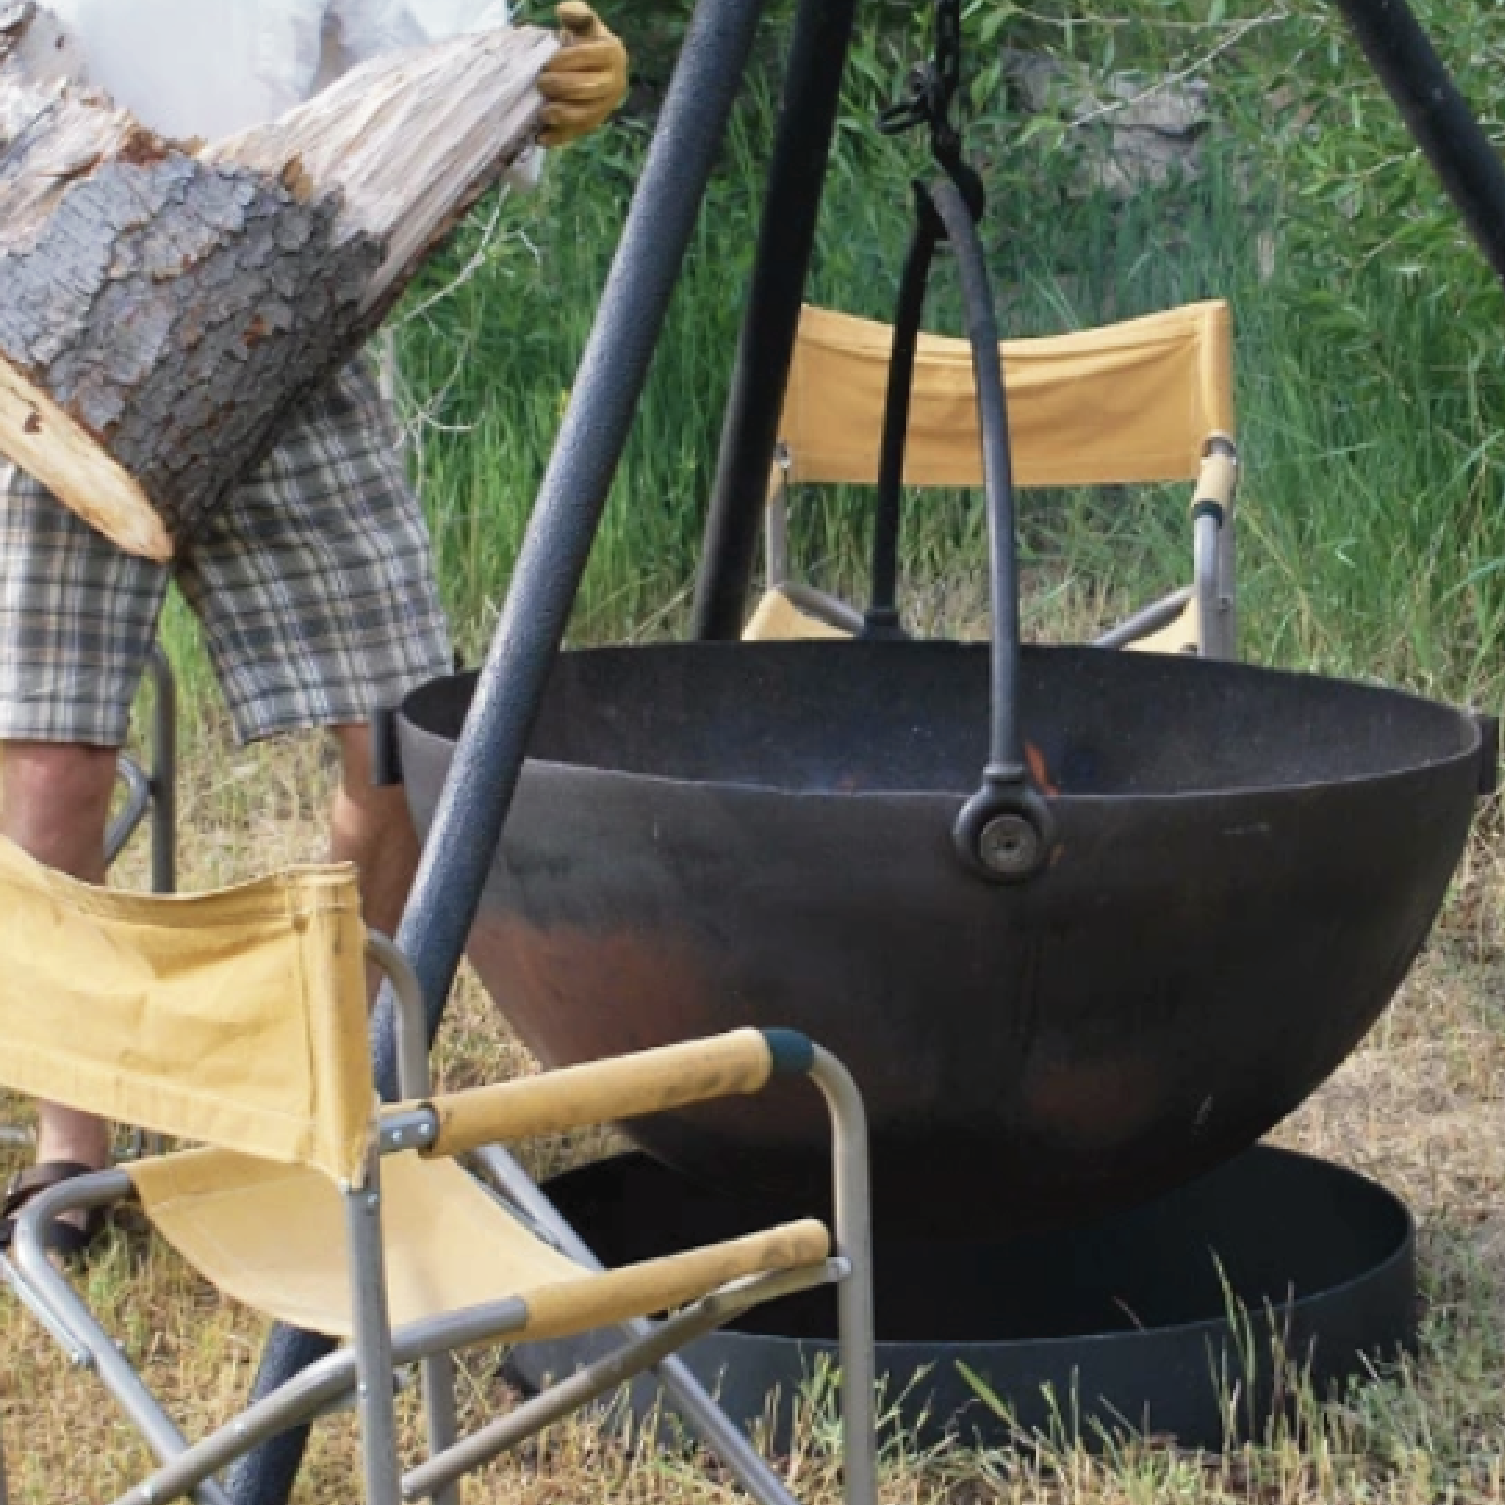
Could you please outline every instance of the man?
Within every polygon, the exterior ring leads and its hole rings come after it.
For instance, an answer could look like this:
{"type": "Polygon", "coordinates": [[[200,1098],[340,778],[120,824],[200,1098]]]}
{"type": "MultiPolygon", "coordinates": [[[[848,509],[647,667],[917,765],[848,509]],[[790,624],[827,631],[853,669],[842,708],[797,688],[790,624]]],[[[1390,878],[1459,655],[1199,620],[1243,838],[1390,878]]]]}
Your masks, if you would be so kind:
{"type": "MultiPolygon", "coordinates": [[[[18,470],[0,461],[0,830],[39,860],[91,883],[104,880],[103,843],[120,747],[170,578],[195,611],[241,741],[310,728],[329,728],[338,742],[343,773],[331,816],[330,857],[356,863],[368,922],[394,932],[417,865],[418,844],[401,791],[371,785],[369,718],[452,665],[448,631],[438,599],[426,526],[403,472],[394,427],[365,363],[356,362],[290,422],[273,452],[166,566],[122,553],[18,470]]],[[[52,0],[89,81],[164,135],[214,138],[276,117],[349,68],[387,50],[506,22],[498,0],[52,0]]],[[[581,0],[559,7],[563,45],[538,80],[545,99],[540,145],[559,146],[603,123],[625,91],[626,55],[620,43],[581,0]]],[[[0,1246],[7,1244],[18,1208],[46,1185],[108,1164],[110,1128],[105,1122],[57,1105],[40,1104],[36,1164],[13,1181],[0,1210],[0,1246]]],[[[95,1229],[55,1223],[49,1241],[64,1256],[82,1254],[95,1229]]]]}

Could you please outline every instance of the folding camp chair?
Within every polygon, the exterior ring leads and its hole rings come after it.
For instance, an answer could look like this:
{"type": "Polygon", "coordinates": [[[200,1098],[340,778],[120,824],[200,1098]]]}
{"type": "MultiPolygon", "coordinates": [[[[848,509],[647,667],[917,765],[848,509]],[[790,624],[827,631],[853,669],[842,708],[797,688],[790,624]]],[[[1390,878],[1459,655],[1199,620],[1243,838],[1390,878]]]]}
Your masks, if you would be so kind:
{"type": "Polygon", "coordinates": [[[418,984],[394,946],[364,930],[350,867],[301,867],[208,895],[169,898],[109,892],[69,880],[0,843],[0,1079],[10,1086],[198,1142],[197,1146],[74,1180],[40,1194],[19,1217],[10,1279],[46,1328],[81,1362],[93,1365],[162,1462],[151,1478],[119,1498],[134,1505],[193,1495],[223,1505],[215,1472],[259,1442],[356,1392],[367,1500],[377,1505],[426,1496],[452,1503],[458,1476],[761,1301],[822,1283],[840,1282],[846,1493],[853,1505],[873,1502],[872,1342],[865,1128],[860,1098],[841,1065],[799,1034],[750,1029],[443,1096],[429,1096],[418,984]],[[812,1218],[607,1272],[568,1259],[455,1164],[453,1157],[483,1144],[623,1118],[761,1088],[774,1074],[807,1074],[825,1094],[833,1121],[834,1233],[812,1218]],[[284,1322],[352,1340],[199,1442],[189,1445],[45,1253],[38,1236],[48,1218],[134,1196],[165,1238],[225,1292],[284,1322]],[[671,1312],[612,1354],[457,1442],[448,1355],[467,1345],[565,1335],[671,1312]],[[367,1036],[365,958],[390,977],[399,1001],[403,1105],[377,1108],[367,1036]],[[424,1375],[430,1458],[402,1478],[395,1443],[392,1367],[418,1362],[424,1375]]]}
{"type": "MultiPolygon", "coordinates": [[[[1233,423],[1230,319],[1226,302],[1211,301],[1056,337],[1004,341],[1002,348],[1014,484],[1023,487],[1056,487],[1170,481],[1192,481],[1193,581],[1131,616],[1097,641],[1103,646],[1233,657],[1236,636],[1233,508],[1237,462],[1233,423]]],[[[802,312],[789,375],[766,517],[765,546],[768,588],[747,628],[746,637],[844,635],[861,630],[863,615],[848,604],[791,579],[787,519],[788,490],[794,482],[876,484],[892,336],[890,326],[807,305],[802,312]]],[[[982,484],[982,454],[969,344],[964,340],[921,334],[916,355],[903,480],[910,487],[976,487],[982,484]]]]}

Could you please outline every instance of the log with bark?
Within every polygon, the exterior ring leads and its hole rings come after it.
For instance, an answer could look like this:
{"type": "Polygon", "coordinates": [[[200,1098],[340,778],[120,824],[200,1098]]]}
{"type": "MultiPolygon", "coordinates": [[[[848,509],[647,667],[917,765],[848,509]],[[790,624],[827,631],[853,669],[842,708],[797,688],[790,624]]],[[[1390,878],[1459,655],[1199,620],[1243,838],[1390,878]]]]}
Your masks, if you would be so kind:
{"type": "Polygon", "coordinates": [[[289,411],[358,351],[421,264],[476,200],[530,146],[540,103],[533,83],[558,42],[532,27],[477,33],[366,63],[278,121],[215,143],[165,140],[77,79],[71,40],[49,15],[29,2],[0,5],[0,451],[46,484],[65,503],[129,552],[165,560],[271,446],[289,411]]]}

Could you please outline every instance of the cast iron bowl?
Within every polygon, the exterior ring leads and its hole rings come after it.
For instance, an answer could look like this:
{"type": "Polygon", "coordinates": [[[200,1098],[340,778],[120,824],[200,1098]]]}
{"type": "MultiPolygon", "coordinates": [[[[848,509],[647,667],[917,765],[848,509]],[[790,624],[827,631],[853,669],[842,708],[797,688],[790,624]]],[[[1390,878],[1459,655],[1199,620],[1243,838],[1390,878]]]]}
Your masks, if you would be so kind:
{"type": "MultiPolygon", "coordinates": [[[[987,756],[988,652],[983,644],[859,642],[646,645],[563,653],[554,669],[468,950],[495,1002],[547,1067],[751,1024],[794,1026],[830,1048],[853,1070],[868,1104],[879,1220],[891,1226],[1037,1229],[1083,1221],[1178,1186],[1245,1148],[1305,1099],[1352,1051],[1396,991],[1429,931],[1468,835],[1485,742],[1470,714],[1388,689],[1241,665],[1081,648],[1027,648],[1021,665],[1021,724],[1049,767],[1057,841],[1047,871],[1018,886],[984,882],[958,862],[950,832],[987,756]]],[[[825,1184],[828,1145],[823,1107],[804,1083],[629,1125],[648,1151],[695,1177],[804,1193],[825,1184]]],[[[398,724],[404,777],[420,830],[428,828],[474,681],[456,676],[410,696],[398,724]]]]}

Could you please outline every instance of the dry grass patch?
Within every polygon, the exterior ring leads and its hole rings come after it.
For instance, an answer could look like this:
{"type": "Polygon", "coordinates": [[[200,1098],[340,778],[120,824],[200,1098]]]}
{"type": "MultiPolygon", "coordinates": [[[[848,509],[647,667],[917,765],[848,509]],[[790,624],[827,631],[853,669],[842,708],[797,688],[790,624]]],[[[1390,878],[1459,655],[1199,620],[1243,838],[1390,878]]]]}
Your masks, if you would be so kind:
{"type": "MultiPolygon", "coordinates": [[[[883,1460],[884,1505],[1146,1505],[1152,1501],[1302,1505],[1318,1501],[1413,1505],[1505,1503],[1505,1028],[1505,874],[1495,811],[1487,812],[1431,946],[1383,1020],[1357,1053],[1274,1137],[1353,1166],[1391,1185],[1409,1200],[1421,1225],[1425,1313],[1419,1358],[1334,1402],[1306,1399],[1293,1422],[1259,1445],[1212,1457],[1130,1438],[1097,1455],[1031,1438],[1013,1450],[981,1455],[948,1448],[922,1455],[895,1442],[883,1460]]],[[[262,1320],[218,1296],[145,1230],[126,1221],[86,1273],[88,1294],[190,1435],[215,1424],[244,1403],[264,1334],[262,1320]]],[[[10,1298],[0,1302],[0,1417],[14,1503],[110,1500],[144,1471],[149,1460],[92,1375],[71,1370],[10,1298]]],[[[320,856],[334,764],[316,741],[230,752],[213,729],[198,736],[183,772],[181,882],[188,889],[227,881],[287,860],[320,856]]],[[[617,1414],[602,1422],[571,1421],[466,1484],[465,1500],[583,1505],[604,1499],[713,1505],[737,1494],[718,1466],[686,1448],[668,1423],[639,1429],[617,1414]]],[[[506,1032],[472,976],[462,975],[435,1058],[440,1079],[454,1086],[534,1069],[526,1053],[506,1032]]],[[[354,1499],[355,1435],[349,1414],[320,1422],[295,1499],[305,1505],[354,1499]]],[[[831,1411],[816,1395],[784,1470],[802,1499],[834,1505],[839,1495],[831,1411]]],[[[462,1373],[461,1406],[473,1420],[512,1402],[493,1351],[471,1356],[462,1373]]],[[[590,1136],[529,1151],[538,1174],[601,1154],[607,1143],[590,1136]]],[[[145,883],[145,854],[134,850],[121,865],[122,883],[145,883]]],[[[6,1099],[0,1118],[24,1126],[28,1107],[6,1099]]],[[[404,1423],[416,1448],[415,1402],[403,1397],[404,1423]]],[[[6,1145],[6,1172],[26,1158],[23,1146],[6,1145]]]]}

